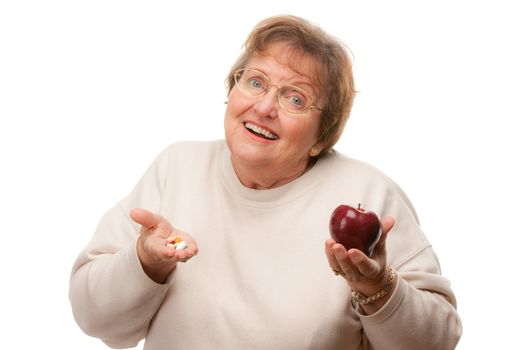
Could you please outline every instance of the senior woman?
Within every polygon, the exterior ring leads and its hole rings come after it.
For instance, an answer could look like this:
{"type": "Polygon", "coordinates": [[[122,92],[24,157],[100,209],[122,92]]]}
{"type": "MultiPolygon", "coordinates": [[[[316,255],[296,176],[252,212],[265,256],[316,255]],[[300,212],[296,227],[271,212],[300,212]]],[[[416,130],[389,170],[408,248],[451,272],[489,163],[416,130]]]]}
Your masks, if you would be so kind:
{"type": "Polygon", "coordinates": [[[349,115],[355,93],[350,59],[344,45],[313,24],[295,16],[278,16],[264,20],[256,26],[247,39],[242,53],[228,76],[228,100],[224,119],[225,141],[175,143],[160,154],[130,194],[104,215],[93,238],[74,264],[71,277],[70,298],[76,320],[85,332],[116,348],[132,347],[145,337],[144,349],[453,349],[460,338],[461,324],[455,309],[455,299],[448,281],[440,275],[438,260],[419,226],[415,212],[406,196],[395,183],[375,168],[337,153],[333,150],[349,115]],[[362,204],[380,214],[383,234],[371,258],[356,249],[348,250],[328,237],[328,223],[332,210],[341,203],[362,204]],[[178,250],[171,243],[177,236],[188,246],[178,250]]]}

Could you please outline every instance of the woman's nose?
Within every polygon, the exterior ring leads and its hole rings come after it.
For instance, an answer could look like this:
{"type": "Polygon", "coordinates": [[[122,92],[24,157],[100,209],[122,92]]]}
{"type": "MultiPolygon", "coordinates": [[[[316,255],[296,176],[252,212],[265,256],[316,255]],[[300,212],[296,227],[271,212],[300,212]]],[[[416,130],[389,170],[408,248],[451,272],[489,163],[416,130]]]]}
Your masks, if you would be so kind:
{"type": "Polygon", "coordinates": [[[279,107],[278,94],[278,87],[274,85],[275,86],[270,86],[269,90],[263,95],[258,97],[258,98],[254,105],[254,109],[262,116],[267,116],[272,118],[276,118],[279,107]]]}

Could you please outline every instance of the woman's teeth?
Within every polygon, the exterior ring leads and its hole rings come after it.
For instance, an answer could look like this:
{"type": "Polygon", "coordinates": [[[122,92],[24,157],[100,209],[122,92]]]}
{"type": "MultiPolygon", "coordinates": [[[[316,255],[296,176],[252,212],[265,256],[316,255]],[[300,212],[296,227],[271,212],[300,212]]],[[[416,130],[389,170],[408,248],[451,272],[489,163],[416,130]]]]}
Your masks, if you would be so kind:
{"type": "Polygon", "coordinates": [[[278,136],[274,134],[269,131],[251,123],[247,122],[244,124],[247,129],[260,136],[262,136],[268,139],[273,140],[277,140],[278,136]]]}

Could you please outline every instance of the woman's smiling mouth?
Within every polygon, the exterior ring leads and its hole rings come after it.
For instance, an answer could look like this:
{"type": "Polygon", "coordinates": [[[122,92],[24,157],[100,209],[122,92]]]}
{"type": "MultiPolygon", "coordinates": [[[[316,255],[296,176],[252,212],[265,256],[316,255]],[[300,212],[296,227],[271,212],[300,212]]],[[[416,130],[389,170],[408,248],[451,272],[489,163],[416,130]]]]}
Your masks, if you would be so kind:
{"type": "Polygon", "coordinates": [[[245,128],[251,132],[253,134],[257,136],[262,137],[269,140],[277,140],[279,137],[275,134],[266,129],[265,129],[254,124],[249,122],[245,122],[244,124],[245,128]]]}

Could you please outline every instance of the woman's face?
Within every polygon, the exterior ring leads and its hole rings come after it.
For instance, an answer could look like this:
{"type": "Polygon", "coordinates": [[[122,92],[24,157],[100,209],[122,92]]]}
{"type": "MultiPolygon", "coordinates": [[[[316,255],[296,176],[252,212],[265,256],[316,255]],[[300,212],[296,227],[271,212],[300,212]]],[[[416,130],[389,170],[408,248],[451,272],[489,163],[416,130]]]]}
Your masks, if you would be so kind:
{"type": "MultiPolygon", "coordinates": [[[[278,102],[278,90],[276,86],[272,86],[266,94],[255,96],[247,96],[235,85],[230,92],[225,117],[225,133],[226,141],[231,151],[234,163],[241,161],[242,165],[274,168],[278,167],[282,171],[295,171],[299,169],[304,170],[307,165],[311,148],[316,145],[320,119],[320,111],[314,108],[303,114],[296,115],[285,112],[278,102]]],[[[313,81],[308,75],[310,70],[305,67],[313,66],[313,61],[303,55],[302,74],[292,69],[288,63],[289,57],[285,44],[277,43],[270,46],[265,53],[254,56],[248,62],[245,68],[258,70],[266,75],[277,86],[289,85],[299,86],[313,97],[320,95],[314,86],[313,81]]]]}

